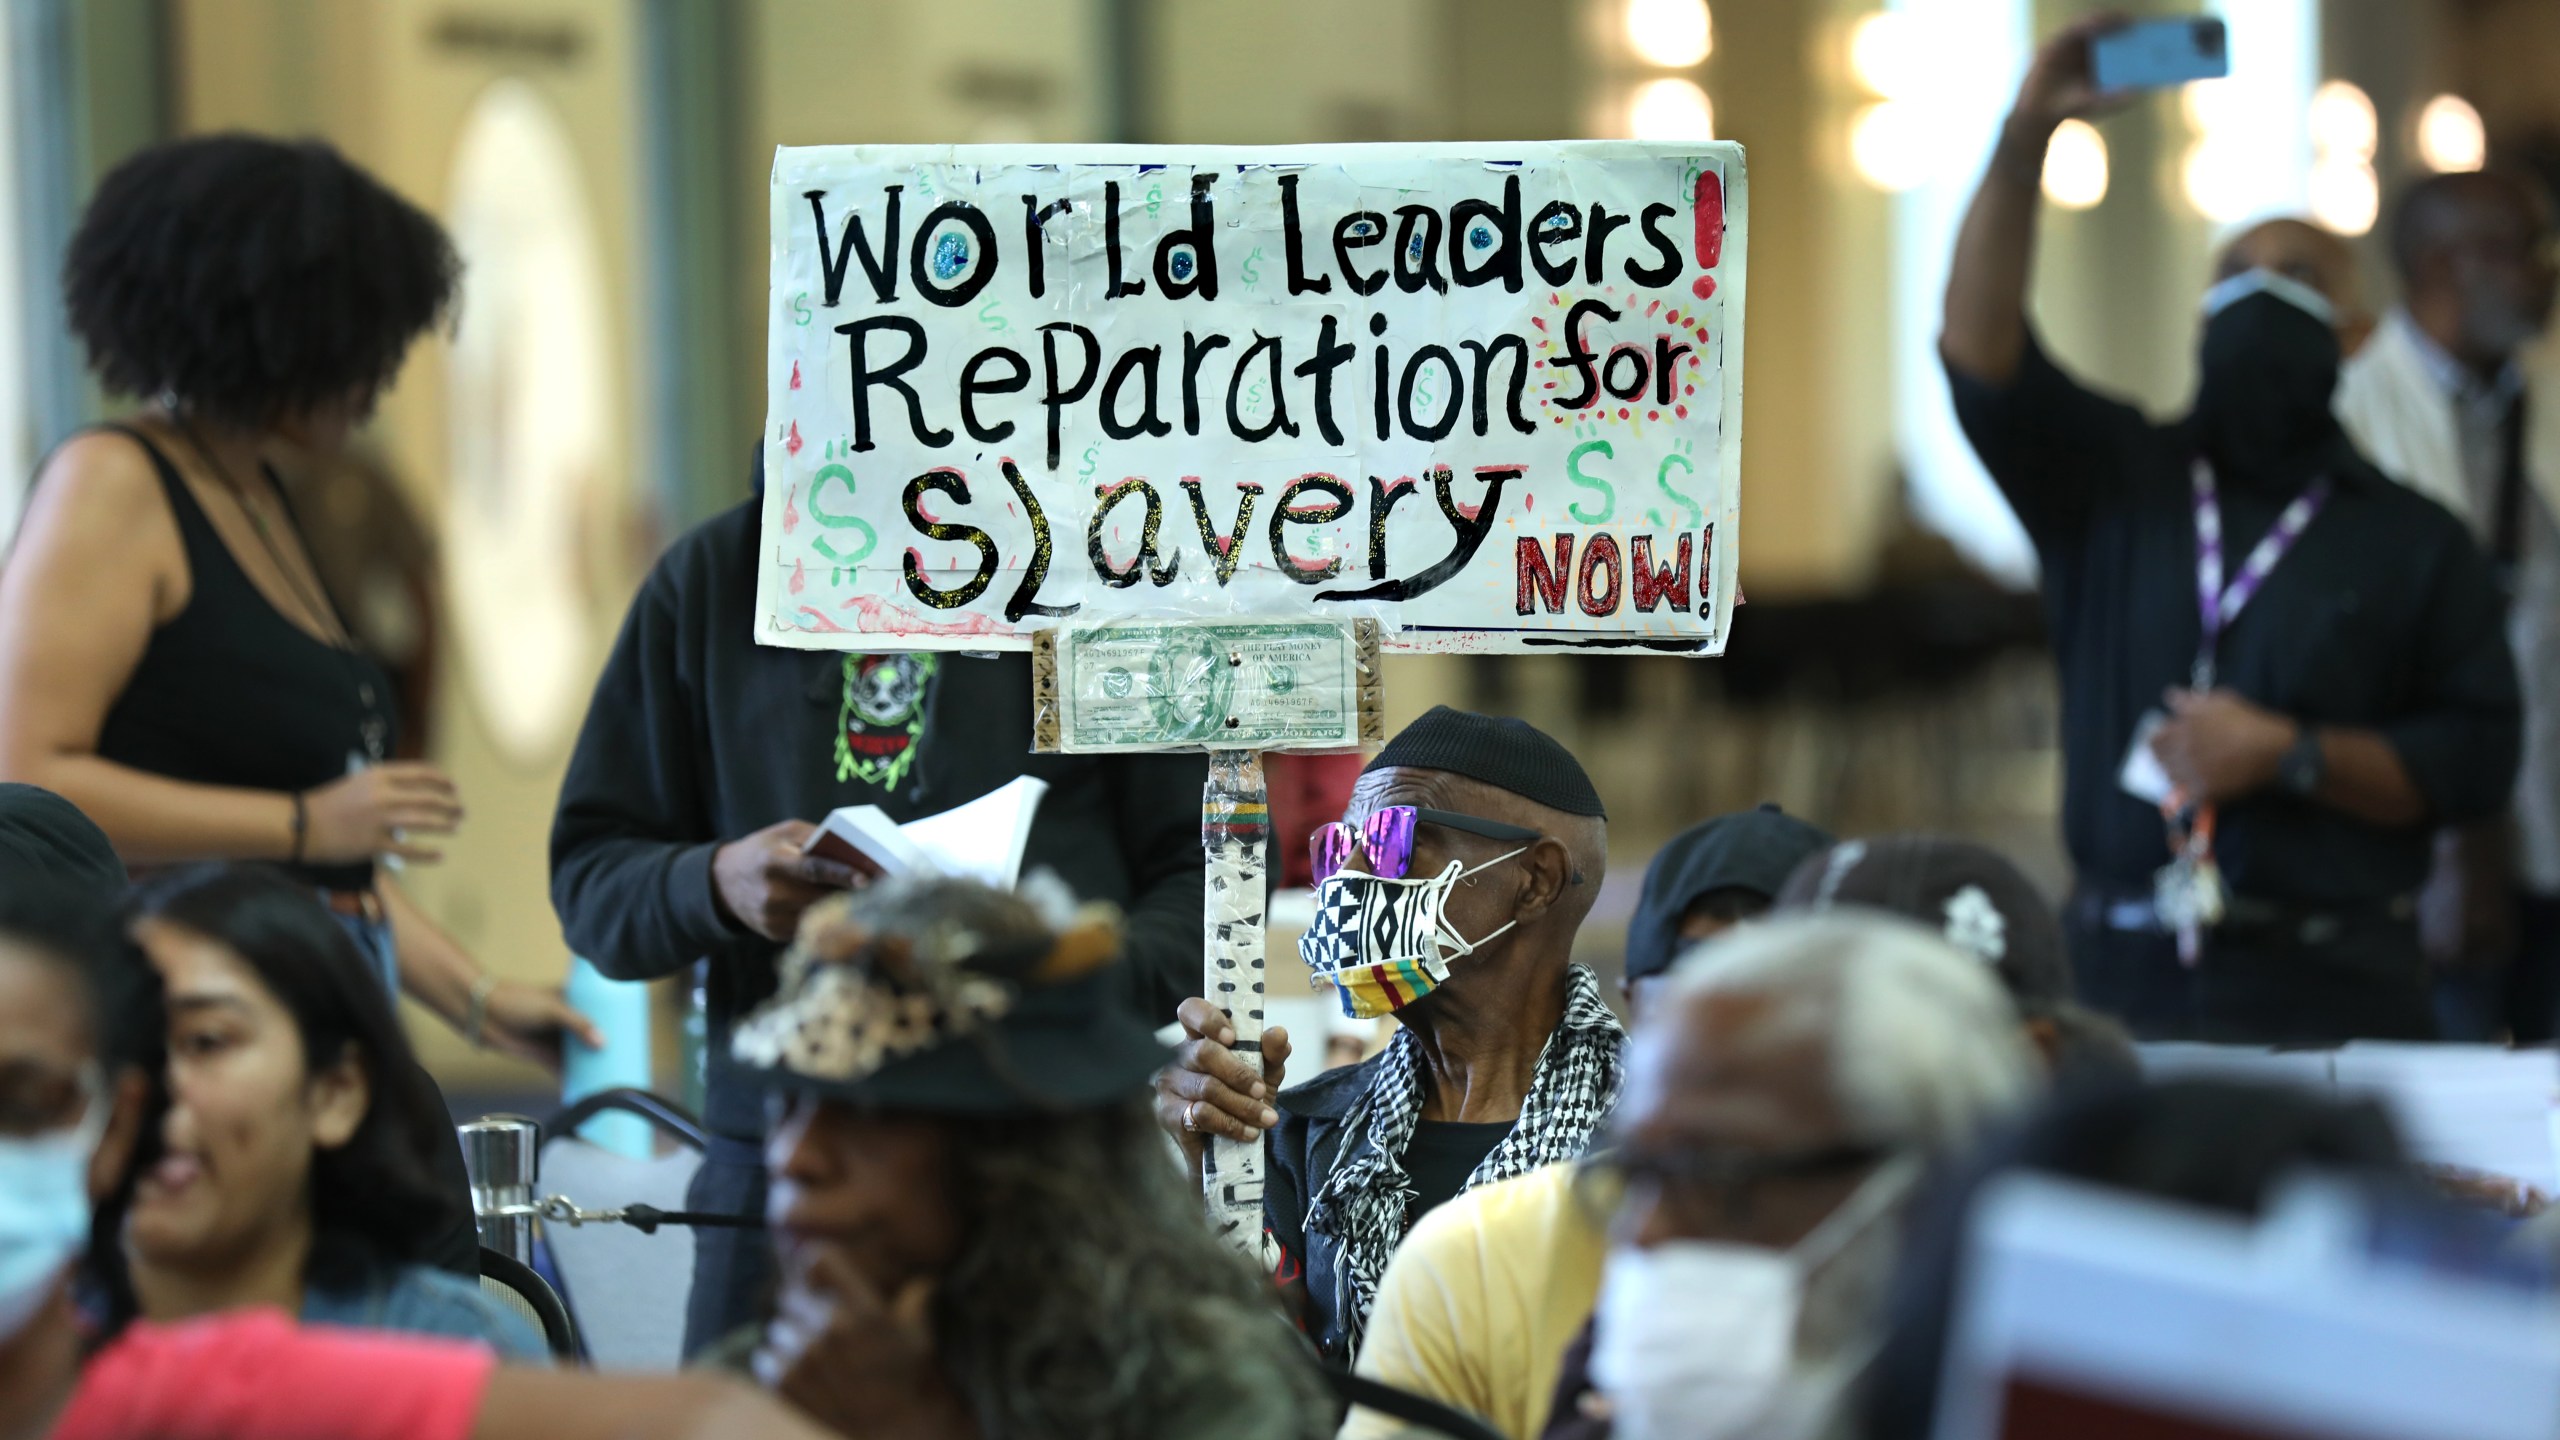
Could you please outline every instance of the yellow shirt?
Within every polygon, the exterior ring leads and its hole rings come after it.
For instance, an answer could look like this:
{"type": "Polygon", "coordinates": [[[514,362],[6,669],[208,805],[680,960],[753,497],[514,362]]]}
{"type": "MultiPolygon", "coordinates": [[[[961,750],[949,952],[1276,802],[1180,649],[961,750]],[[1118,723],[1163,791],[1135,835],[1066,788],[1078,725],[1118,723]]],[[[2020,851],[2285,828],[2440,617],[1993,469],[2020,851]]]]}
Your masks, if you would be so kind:
{"type": "MultiPolygon", "coordinates": [[[[1513,1440],[1533,1440],[1543,1430],[1563,1354],[1593,1313],[1606,1253],[1607,1212],[1574,1184],[1575,1164],[1560,1163],[1462,1194],[1426,1214],[1398,1247],[1381,1282],[1356,1368],[1359,1373],[1477,1414],[1513,1440]]],[[[1339,1440],[1375,1440],[1401,1433],[1398,1423],[1361,1408],[1347,1419],[1339,1440]]]]}

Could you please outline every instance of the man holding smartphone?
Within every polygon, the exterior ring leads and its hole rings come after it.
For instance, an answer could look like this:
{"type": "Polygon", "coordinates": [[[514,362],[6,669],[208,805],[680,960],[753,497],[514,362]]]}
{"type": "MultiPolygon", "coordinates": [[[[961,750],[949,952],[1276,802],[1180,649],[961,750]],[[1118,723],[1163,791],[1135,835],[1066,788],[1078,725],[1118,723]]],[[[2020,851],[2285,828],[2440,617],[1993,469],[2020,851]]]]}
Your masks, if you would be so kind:
{"type": "Polygon", "coordinates": [[[2187,418],[2164,426],[2067,378],[2033,338],[2025,313],[2045,145],[2060,122],[2121,103],[2092,78],[2091,43],[2124,27],[2103,19],[2065,29],[2035,56],[1959,235],[1947,290],[1942,350],[1961,423],[2037,546],[2063,693],[2064,829],[2078,878],[2067,920],[2083,996],[2147,1036],[2283,1044],[2434,1033],[2413,915],[2435,825],[2495,812],[2518,764],[2518,696],[2497,587],[2469,533],[2441,506],[2385,480],[2350,444],[2329,411],[2341,361],[2332,303],[2274,269],[2249,269],[2216,285],[2206,299],[2197,400],[2187,418]]]}
{"type": "MultiPolygon", "coordinates": [[[[1123,959],[1141,1014],[1166,1015],[1200,983],[1203,893],[1199,808],[1206,763],[1199,755],[1033,755],[1030,657],[919,651],[867,655],[782,649],[753,643],[763,469],[757,451],[754,495],[676,540],[643,584],[609,657],[564,780],[551,841],[553,901],[571,948],[611,978],[646,981],[701,964],[707,1026],[704,1118],[711,1142],[688,1196],[688,1210],[762,1217],[765,1198],[763,1088],[730,1060],[731,1025],[776,990],[776,962],[809,906],[868,877],[803,853],[802,845],[833,808],[872,803],[901,823],[956,807],[1025,774],[1050,784],[1025,846],[1024,871],[1051,870],[1082,898],[1112,902],[1125,912],[1123,959]]],[[[757,1318],[773,1269],[762,1230],[698,1230],[686,1345],[688,1354],[757,1318]]]]}

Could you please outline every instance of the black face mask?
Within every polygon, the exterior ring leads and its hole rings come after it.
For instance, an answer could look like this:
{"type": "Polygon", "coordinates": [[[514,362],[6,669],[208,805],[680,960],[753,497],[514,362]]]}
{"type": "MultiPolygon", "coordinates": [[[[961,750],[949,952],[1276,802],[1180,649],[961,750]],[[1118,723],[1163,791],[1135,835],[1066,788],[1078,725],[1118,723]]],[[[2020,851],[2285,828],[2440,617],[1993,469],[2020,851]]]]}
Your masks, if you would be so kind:
{"type": "Polygon", "coordinates": [[[2331,325],[2278,295],[2261,290],[2230,302],[2206,321],[2200,351],[2200,385],[2192,421],[2199,446],[2225,487],[2290,491],[2300,487],[2331,462],[2342,433],[2330,406],[2341,366],[2341,350],[2331,325]]]}

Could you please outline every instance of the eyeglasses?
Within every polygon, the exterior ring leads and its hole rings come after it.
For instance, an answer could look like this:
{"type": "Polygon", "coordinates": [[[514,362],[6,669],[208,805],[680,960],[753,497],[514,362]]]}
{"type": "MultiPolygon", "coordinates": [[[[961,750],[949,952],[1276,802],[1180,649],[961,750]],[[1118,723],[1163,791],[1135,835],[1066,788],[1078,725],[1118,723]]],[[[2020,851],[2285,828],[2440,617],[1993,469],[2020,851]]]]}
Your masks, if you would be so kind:
{"type": "Polygon", "coordinates": [[[1842,1178],[1870,1169],[1890,1158],[1891,1151],[1876,1146],[1842,1145],[1786,1153],[1644,1152],[1616,1148],[1590,1157],[1576,1176],[1577,1185],[1593,1200],[1639,1191],[1648,1192],[1678,1228],[1694,1234],[1726,1230],[1753,1224],[1757,1201],[1771,1186],[1842,1178]]]}
{"type": "Polygon", "coordinates": [[[1315,829],[1309,840],[1312,876],[1318,884],[1340,871],[1357,851],[1367,853],[1372,872],[1383,879],[1405,878],[1410,863],[1417,824],[1428,823],[1492,839],[1525,843],[1544,837],[1537,830],[1448,811],[1410,805],[1392,805],[1373,810],[1356,827],[1348,821],[1331,821],[1315,829]]]}

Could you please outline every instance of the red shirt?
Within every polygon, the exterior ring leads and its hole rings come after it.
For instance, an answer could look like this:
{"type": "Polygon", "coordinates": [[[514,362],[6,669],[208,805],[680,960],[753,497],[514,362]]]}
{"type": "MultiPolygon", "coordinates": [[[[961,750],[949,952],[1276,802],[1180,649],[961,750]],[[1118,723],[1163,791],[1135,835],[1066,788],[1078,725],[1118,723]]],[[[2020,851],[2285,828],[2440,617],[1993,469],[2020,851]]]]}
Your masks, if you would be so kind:
{"type": "Polygon", "coordinates": [[[324,1326],[299,1327],[275,1310],[237,1312],[173,1325],[135,1324],[88,1364],[49,1440],[468,1440],[495,1361],[489,1350],[461,1343],[324,1326]]]}

